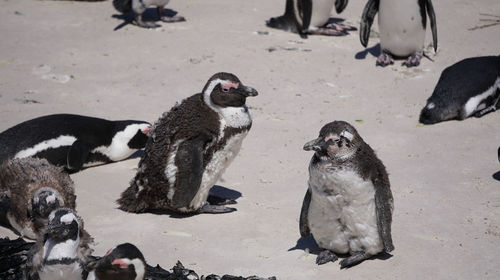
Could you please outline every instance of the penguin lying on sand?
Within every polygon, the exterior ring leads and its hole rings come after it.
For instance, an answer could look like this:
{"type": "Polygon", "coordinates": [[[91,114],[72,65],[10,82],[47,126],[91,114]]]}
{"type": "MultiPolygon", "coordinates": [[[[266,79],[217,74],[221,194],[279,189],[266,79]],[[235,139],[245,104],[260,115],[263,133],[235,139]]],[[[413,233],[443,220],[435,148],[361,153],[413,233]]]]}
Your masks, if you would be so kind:
{"type": "Polygon", "coordinates": [[[164,11],[164,7],[171,1],[169,0],[113,0],[113,4],[116,10],[122,13],[127,13],[133,11],[135,15],[136,24],[141,27],[148,28],[155,28],[161,26],[151,22],[142,20],[142,15],[146,10],[150,6],[156,6],[159,18],[165,22],[176,22],[185,21],[185,18],[181,16],[167,16],[164,11]]]}
{"type": "Polygon", "coordinates": [[[369,145],[364,142],[354,127],[344,121],[334,121],[324,126],[321,130],[318,138],[305,144],[304,151],[315,151],[309,166],[309,186],[303,202],[300,217],[300,233],[303,238],[312,234],[320,248],[325,249],[317,257],[316,263],[321,264],[337,260],[337,254],[351,254],[340,262],[341,268],[353,266],[381,252],[391,252],[394,248],[391,235],[391,229],[393,206],[393,200],[387,172],[383,164],[377,157],[369,145]]]}
{"type": "Polygon", "coordinates": [[[0,165],[0,215],[7,221],[2,221],[8,224],[18,232],[21,236],[32,239],[36,239],[41,229],[46,224],[48,217],[52,210],[62,207],[75,208],[76,195],[74,193],[74,189],[73,182],[67,173],[63,172],[62,168],[51,165],[45,159],[27,158],[22,159],[15,159],[9,160],[0,165]]]}
{"type": "Polygon", "coordinates": [[[370,34],[370,29],[377,11],[380,37],[380,42],[382,53],[378,58],[376,64],[383,67],[395,63],[392,56],[401,57],[408,57],[404,63],[407,67],[418,66],[423,55],[427,17],[426,16],[426,11],[429,15],[432,32],[434,50],[437,51],[437,35],[436,18],[431,0],[368,0],[361,17],[360,32],[360,38],[361,44],[365,47],[367,46],[370,34]]]}
{"type": "Polygon", "coordinates": [[[92,251],[88,246],[93,240],[83,228],[83,222],[72,209],[64,208],[60,208],[53,211],[49,216],[49,220],[45,234],[38,239],[36,244],[30,250],[26,267],[28,279],[53,280],[79,280],[86,279],[87,273],[84,266],[89,262],[92,251]]]}
{"type": "Polygon", "coordinates": [[[45,158],[52,164],[65,167],[72,171],[79,171],[83,167],[123,160],[145,146],[150,125],[148,122],[132,120],[114,121],[84,116],[67,114],[54,114],[40,117],[26,121],[8,129],[0,134],[0,162],[12,158],[19,158],[32,157],[45,158]]]}
{"type": "Polygon", "coordinates": [[[481,57],[467,58],[448,67],[442,72],[438,82],[431,96],[427,101],[426,105],[421,112],[419,121],[424,124],[432,124],[443,121],[454,119],[463,120],[473,115],[476,117],[481,117],[486,114],[494,111],[500,107],[500,56],[481,57]]]}
{"type": "Polygon", "coordinates": [[[343,36],[348,34],[348,31],[356,30],[356,28],[342,24],[328,23],[333,5],[338,13],[341,13],[346,7],[348,3],[348,0],[286,0],[285,14],[279,17],[273,18],[266,22],[267,27],[275,28],[297,33],[303,38],[307,38],[307,34],[337,36],[343,36]]]}
{"type": "Polygon", "coordinates": [[[259,93],[254,89],[243,85],[235,75],[228,73],[217,73],[210,78],[203,89],[202,93],[196,94],[184,100],[161,117],[155,124],[151,132],[135,178],[131,182],[130,187],[123,192],[118,202],[122,210],[133,212],[144,212],[150,210],[166,209],[184,213],[224,213],[236,210],[222,205],[212,205],[207,202],[209,191],[239,151],[243,140],[251,127],[252,121],[250,113],[245,103],[248,96],[255,96],[259,93]]]}

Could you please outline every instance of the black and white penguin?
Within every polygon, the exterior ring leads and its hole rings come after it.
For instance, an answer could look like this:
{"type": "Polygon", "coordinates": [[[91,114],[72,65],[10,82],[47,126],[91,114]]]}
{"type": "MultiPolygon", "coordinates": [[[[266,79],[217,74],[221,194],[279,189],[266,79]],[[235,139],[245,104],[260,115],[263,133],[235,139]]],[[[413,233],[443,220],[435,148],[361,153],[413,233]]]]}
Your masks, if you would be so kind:
{"type": "Polygon", "coordinates": [[[500,107],[500,56],[488,56],[482,57],[467,58],[448,67],[442,72],[438,82],[431,96],[428,98],[426,106],[422,109],[419,121],[424,124],[432,124],[443,121],[454,119],[463,120],[473,115],[479,117],[494,111],[500,107]]]}
{"type": "Polygon", "coordinates": [[[132,244],[128,243],[123,243],[108,251],[105,256],[104,256],[86,267],[90,270],[87,280],[113,280],[117,279],[124,280],[141,280],[145,279],[146,269],[146,262],[144,256],[138,248],[132,244]]]}
{"type": "Polygon", "coordinates": [[[332,23],[328,23],[334,5],[337,13],[341,13],[346,7],[348,3],[348,0],[286,0],[285,14],[279,17],[272,18],[265,23],[268,27],[280,29],[291,32],[297,33],[303,38],[307,38],[307,34],[338,36],[347,35],[349,30],[356,30],[356,28],[342,24],[332,23]]]}
{"type": "Polygon", "coordinates": [[[76,196],[74,192],[74,184],[70,177],[61,167],[57,167],[50,164],[45,159],[29,158],[22,159],[12,159],[7,161],[0,165],[0,215],[4,220],[3,222],[10,226],[19,234],[24,237],[32,239],[37,239],[41,229],[45,226],[49,215],[52,211],[60,207],[65,207],[75,209],[76,203],[76,196]]]}
{"type": "Polygon", "coordinates": [[[155,28],[161,26],[149,21],[143,21],[142,15],[148,7],[152,6],[156,6],[157,8],[158,15],[161,21],[166,22],[178,22],[185,21],[185,17],[174,15],[176,16],[167,16],[164,11],[164,7],[171,1],[169,0],[113,0],[113,4],[116,10],[122,13],[127,13],[133,11],[135,15],[136,24],[141,27],[148,28],[155,28]]]}
{"type": "Polygon", "coordinates": [[[28,257],[27,266],[27,279],[52,280],[79,280],[86,279],[87,273],[84,266],[89,262],[92,251],[88,246],[93,240],[83,227],[83,222],[72,209],[66,208],[60,208],[50,213],[46,232],[38,239],[36,244],[31,249],[28,257]]]}
{"type": "Polygon", "coordinates": [[[139,165],[138,171],[129,188],[124,191],[118,201],[122,210],[133,212],[144,212],[150,210],[166,209],[184,213],[223,213],[237,210],[223,205],[212,205],[207,202],[209,191],[238,153],[242,143],[252,124],[252,119],[248,108],[245,104],[247,97],[258,95],[257,90],[243,85],[235,75],[228,73],[217,73],[210,78],[203,89],[202,93],[196,94],[184,100],[162,116],[154,125],[139,165]]]}
{"type": "Polygon", "coordinates": [[[0,134],[0,162],[12,158],[19,158],[32,157],[45,158],[52,164],[65,167],[72,171],[78,171],[84,167],[100,164],[123,160],[144,147],[148,137],[147,134],[151,126],[148,122],[132,120],[112,121],[92,117],[68,114],[54,114],[40,117],[26,121],[8,129],[0,134]]]}
{"type": "Polygon", "coordinates": [[[303,202],[300,217],[300,233],[303,238],[312,234],[319,247],[324,249],[317,257],[316,263],[321,264],[337,260],[337,254],[351,254],[340,262],[341,268],[349,267],[357,264],[370,257],[382,252],[391,252],[394,248],[391,235],[391,229],[393,206],[393,200],[388,177],[385,167],[368,144],[364,142],[354,127],[343,121],[335,121],[325,125],[320,131],[319,137],[305,144],[304,151],[315,151],[309,166],[309,172],[308,189],[303,202]]]}
{"type": "Polygon", "coordinates": [[[426,16],[426,11],[429,17],[432,33],[434,50],[437,51],[437,34],[436,19],[433,6],[431,0],[369,0],[364,8],[361,19],[360,30],[360,38],[361,44],[365,47],[367,46],[370,34],[370,29],[377,11],[380,37],[380,43],[382,51],[375,64],[384,67],[394,63],[393,56],[407,58],[407,60],[402,64],[408,67],[418,66],[423,55],[427,17],[426,16]]]}

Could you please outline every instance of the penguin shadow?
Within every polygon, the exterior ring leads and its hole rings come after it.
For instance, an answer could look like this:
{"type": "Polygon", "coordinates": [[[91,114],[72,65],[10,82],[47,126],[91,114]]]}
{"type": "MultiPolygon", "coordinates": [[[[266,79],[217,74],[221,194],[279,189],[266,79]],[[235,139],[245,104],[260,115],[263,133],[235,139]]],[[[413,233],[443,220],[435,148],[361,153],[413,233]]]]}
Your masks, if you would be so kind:
{"type": "Polygon", "coordinates": [[[355,59],[360,60],[365,59],[368,54],[370,54],[375,57],[378,57],[381,53],[381,47],[379,43],[378,44],[372,47],[366,49],[355,54],[355,59]]]}
{"type": "Polygon", "coordinates": [[[493,179],[496,179],[494,180],[500,181],[500,171],[497,172],[492,175],[493,179]]]}
{"type": "MultiPolygon", "coordinates": [[[[241,197],[242,197],[242,193],[238,191],[231,189],[218,185],[214,185],[209,192],[209,196],[208,200],[211,204],[215,204],[221,201],[229,200],[234,202],[231,204],[237,204],[236,200],[241,197]]],[[[188,218],[199,214],[200,213],[195,213],[181,214],[177,212],[169,210],[163,209],[159,209],[157,210],[150,210],[149,213],[157,215],[169,215],[169,217],[179,219],[188,218]]]]}
{"type": "MultiPolygon", "coordinates": [[[[113,13],[112,18],[118,19],[124,21],[117,26],[112,30],[116,31],[124,27],[129,24],[133,24],[133,23],[135,19],[135,15],[132,11],[128,13],[124,14],[114,14],[113,13]]],[[[156,23],[160,21],[157,10],[156,8],[148,8],[142,15],[142,19],[145,21],[152,21],[156,23]]],[[[164,9],[164,15],[171,17],[176,15],[178,12],[175,11],[170,9],[164,9]]]]}
{"type": "MultiPolygon", "coordinates": [[[[310,254],[315,255],[317,256],[320,252],[324,250],[319,247],[314,239],[312,235],[311,235],[307,237],[306,238],[302,237],[298,239],[295,246],[287,250],[290,251],[288,252],[295,250],[304,250],[308,249],[310,254]]],[[[385,252],[383,252],[378,254],[367,259],[368,260],[380,259],[381,260],[386,260],[392,257],[393,255],[389,253],[385,252]]],[[[340,259],[346,258],[350,256],[349,254],[336,254],[339,258],[340,259]]]]}

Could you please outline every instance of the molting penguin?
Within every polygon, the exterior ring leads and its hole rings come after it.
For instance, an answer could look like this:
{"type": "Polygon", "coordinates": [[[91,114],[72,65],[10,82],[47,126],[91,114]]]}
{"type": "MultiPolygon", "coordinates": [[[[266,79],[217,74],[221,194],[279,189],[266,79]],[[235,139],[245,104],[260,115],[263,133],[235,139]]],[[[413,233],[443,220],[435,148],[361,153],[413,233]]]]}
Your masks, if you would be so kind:
{"type": "Polygon", "coordinates": [[[118,202],[122,210],[133,212],[144,212],[148,210],[167,209],[183,213],[222,213],[237,210],[221,205],[212,205],[207,202],[210,188],[215,184],[223,172],[239,152],[242,142],[251,127],[252,121],[250,113],[245,103],[247,97],[258,95],[257,90],[243,85],[235,75],[228,73],[217,73],[208,80],[202,92],[186,99],[166,113],[156,122],[151,132],[135,178],[131,182],[130,187],[123,192],[118,202]]]}
{"type": "Polygon", "coordinates": [[[285,14],[279,17],[273,18],[266,22],[266,26],[292,32],[297,33],[303,38],[307,38],[307,34],[325,35],[334,36],[340,36],[347,35],[349,30],[356,30],[356,28],[342,24],[328,23],[333,5],[338,13],[341,13],[346,7],[348,3],[348,0],[286,0],[285,14]]]}
{"type": "Polygon", "coordinates": [[[65,167],[72,171],[78,171],[83,167],[126,159],[135,152],[145,146],[150,125],[148,122],[132,120],[114,121],[84,116],[68,114],[56,114],[40,117],[26,121],[8,129],[0,134],[0,162],[12,158],[19,158],[32,157],[45,158],[52,164],[65,167]]]}
{"type": "Polygon", "coordinates": [[[40,231],[45,225],[51,211],[61,207],[75,208],[76,195],[74,193],[74,189],[73,182],[69,176],[62,168],[51,165],[45,159],[27,158],[22,159],[14,159],[4,162],[0,167],[0,215],[5,221],[3,222],[8,224],[18,232],[21,236],[32,239],[36,239],[40,231]]]}
{"type": "Polygon", "coordinates": [[[377,157],[369,145],[364,142],[354,127],[344,121],[334,121],[324,126],[320,131],[318,138],[305,144],[304,151],[315,150],[309,166],[309,186],[304,199],[300,216],[300,233],[303,238],[312,234],[318,245],[325,250],[318,255],[316,263],[321,264],[337,260],[336,253],[343,254],[347,253],[351,255],[340,262],[341,268],[349,267],[357,264],[370,257],[382,252],[391,252],[394,248],[391,235],[391,227],[393,207],[393,200],[387,172],[383,164],[377,157]]]}
{"type": "Polygon", "coordinates": [[[432,31],[434,51],[437,51],[437,35],[436,18],[431,0],[369,0],[364,8],[361,19],[360,30],[360,40],[362,45],[366,47],[368,43],[370,33],[370,29],[376,13],[379,12],[378,20],[380,35],[380,42],[382,53],[378,58],[376,64],[383,67],[394,63],[392,55],[399,57],[408,57],[404,63],[407,67],[418,66],[422,57],[425,38],[426,22],[426,10],[429,16],[432,31]]]}
{"type": "Polygon", "coordinates": [[[89,246],[92,239],[83,228],[83,222],[72,209],[64,208],[59,208],[50,214],[46,232],[39,238],[37,242],[31,249],[28,257],[27,266],[27,271],[28,279],[53,280],[79,280],[86,279],[87,273],[85,270],[85,264],[89,262],[92,251],[89,246]]]}
{"type": "Polygon", "coordinates": [[[499,108],[500,104],[500,56],[481,57],[467,58],[448,67],[443,71],[435,88],[425,107],[422,109],[419,121],[424,124],[432,124],[443,121],[454,119],[463,120],[472,115],[480,117],[499,108]]]}
{"type": "Polygon", "coordinates": [[[169,0],[113,0],[113,4],[116,10],[122,13],[127,13],[133,11],[135,15],[136,23],[138,26],[146,28],[155,28],[160,26],[152,22],[142,20],[142,15],[146,10],[149,6],[156,6],[158,15],[160,19],[165,22],[176,22],[185,21],[185,18],[181,16],[167,16],[164,11],[164,7],[171,1],[169,0]]]}

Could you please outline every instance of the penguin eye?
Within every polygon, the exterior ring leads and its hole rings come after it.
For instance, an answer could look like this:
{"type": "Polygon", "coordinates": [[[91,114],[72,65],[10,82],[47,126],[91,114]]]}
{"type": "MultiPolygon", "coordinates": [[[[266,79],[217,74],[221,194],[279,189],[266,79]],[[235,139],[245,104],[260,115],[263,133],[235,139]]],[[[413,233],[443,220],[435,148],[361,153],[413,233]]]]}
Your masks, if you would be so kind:
{"type": "Polygon", "coordinates": [[[229,88],[224,88],[223,86],[222,91],[225,92],[229,92],[229,88]]]}

